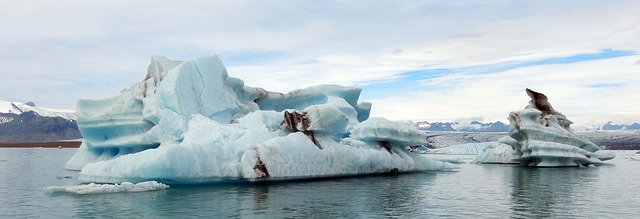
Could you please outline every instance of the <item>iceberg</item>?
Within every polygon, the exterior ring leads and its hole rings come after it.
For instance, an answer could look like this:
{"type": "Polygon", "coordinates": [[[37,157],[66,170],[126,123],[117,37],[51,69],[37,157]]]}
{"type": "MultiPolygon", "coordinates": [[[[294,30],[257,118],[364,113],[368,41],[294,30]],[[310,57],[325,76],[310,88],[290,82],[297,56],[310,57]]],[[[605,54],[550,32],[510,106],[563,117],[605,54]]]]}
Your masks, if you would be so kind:
{"type": "Polygon", "coordinates": [[[79,170],[79,182],[113,183],[153,181],[171,184],[183,184],[298,179],[398,172],[441,170],[453,167],[408,151],[407,147],[425,144],[425,135],[409,124],[390,121],[383,118],[369,118],[371,104],[357,102],[362,89],[337,85],[319,85],[286,93],[271,92],[261,88],[245,86],[243,81],[229,76],[218,56],[205,57],[183,62],[172,61],[162,56],[153,56],[145,79],[121,91],[120,95],[102,100],[78,100],[77,124],[84,138],[82,145],[66,165],[66,169],[79,170]]]}
{"type": "Polygon", "coordinates": [[[518,163],[525,166],[548,167],[555,167],[574,166],[594,164],[601,164],[606,160],[613,159],[616,155],[611,151],[603,150],[592,142],[573,133],[570,127],[572,123],[564,115],[553,108],[544,94],[526,88],[526,93],[530,96],[531,100],[524,110],[509,113],[510,126],[508,135],[499,140],[496,144],[485,148],[483,152],[478,155],[475,162],[482,163],[518,163]]]}

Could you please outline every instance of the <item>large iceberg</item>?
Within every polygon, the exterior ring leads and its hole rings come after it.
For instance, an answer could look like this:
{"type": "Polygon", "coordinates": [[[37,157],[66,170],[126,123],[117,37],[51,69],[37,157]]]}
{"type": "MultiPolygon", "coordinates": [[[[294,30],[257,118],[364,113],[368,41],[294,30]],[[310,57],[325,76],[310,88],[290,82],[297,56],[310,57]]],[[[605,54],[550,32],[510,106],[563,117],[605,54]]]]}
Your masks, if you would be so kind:
{"type": "Polygon", "coordinates": [[[592,142],[573,133],[570,128],[571,121],[567,119],[564,115],[553,108],[544,94],[526,88],[527,93],[531,99],[528,106],[522,110],[509,113],[510,126],[509,134],[498,141],[485,148],[475,160],[480,163],[518,163],[526,166],[549,167],[576,166],[580,165],[599,164],[603,161],[614,158],[615,154],[611,151],[603,150],[592,142]]]}
{"type": "Polygon", "coordinates": [[[178,62],[159,56],[153,56],[144,80],[121,92],[119,96],[101,100],[79,100],[78,105],[77,121],[84,140],[78,151],[66,164],[67,169],[81,170],[79,177],[80,182],[92,182],[109,183],[155,181],[172,184],[295,179],[400,172],[440,170],[450,166],[407,151],[406,147],[425,144],[425,135],[407,123],[389,121],[383,118],[369,118],[371,103],[357,103],[361,89],[334,85],[320,85],[284,94],[244,85],[242,80],[228,76],[226,69],[216,56],[199,58],[191,61],[178,62]]]}

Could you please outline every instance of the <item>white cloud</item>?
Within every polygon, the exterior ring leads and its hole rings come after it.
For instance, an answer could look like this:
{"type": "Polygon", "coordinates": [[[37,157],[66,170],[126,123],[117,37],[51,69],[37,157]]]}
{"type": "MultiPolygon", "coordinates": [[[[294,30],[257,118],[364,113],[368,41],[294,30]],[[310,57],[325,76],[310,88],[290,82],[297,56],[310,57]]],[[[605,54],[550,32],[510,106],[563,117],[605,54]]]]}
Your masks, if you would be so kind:
{"type": "Polygon", "coordinates": [[[529,98],[524,91],[526,87],[547,95],[555,109],[567,115],[588,114],[602,114],[618,112],[640,112],[640,104],[633,100],[640,100],[640,64],[636,63],[640,55],[557,65],[542,65],[525,67],[496,73],[471,75],[465,74],[455,74],[429,80],[423,82],[424,89],[428,91],[414,93],[410,95],[374,100],[374,107],[371,113],[375,116],[385,116],[392,119],[408,119],[449,120],[463,117],[483,116],[491,120],[505,120],[509,112],[521,109],[528,104],[529,98]],[[602,87],[599,85],[611,85],[602,87]]]}
{"type": "MultiPolygon", "coordinates": [[[[283,92],[320,83],[336,83],[346,85],[362,85],[373,81],[394,79],[404,72],[437,68],[455,68],[486,65],[512,61],[519,62],[588,53],[609,49],[640,52],[640,15],[640,3],[633,1],[565,1],[553,5],[538,1],[498,1],[466,2],[434,1],[381,1],[362,3],[338,1],[210,1],[61,1],[4,1],[0,10],[0,26],[5,32],[0,38],[0,92],[7,96],[45,102],[71,109],[78,98],[101,98],[112,95],[144,77],[149,56],[157,54],[180,60],[218,53],[224,60],[231,75],[245,80],[246,84],[283,92]],[[283,57],[255,63],[224,59],[252,51],[275,52],[283,57]]],[[[499,95],[506,91],[500,87],[509,76],[504,76],[495,81],[484,80],[482,76],[464,76],[453,75],[432,81],[441,81],[440,87],[457,80],[463,82],[476,79],[488,86],[473,85],[474,91],[432,91],[413,96],[376,101],[373,107],[376,114],[397,119],[426,117],[419,109],[425,104],[408,105],[412,110],[397,115],[396,105],[382,105],[403,99],[404,103],[415,103],[432,98],[441,102],[432,102],[434,111],[449,112],[436,117],[461,117],[478,110],[464,107],[482,94],[499,95]],[[451,95],[463,95],[457,99],[451,95]]],[[[507,91],[515,94],[499,101],[508,110],[518,109],[526,103],[526,97],[521,97],[522,89],[515,87],[507,91]]],[[[632,65],[608,66],[621,71],[638,71],[632,65]]],[[[629,90],[603,89],[624,97],[629,90]]],[[[492,106],[494,102],[487,101],[474,105],[479,107],[492,106]]],[[[582,77],[570,73],[571,78],[563,80],[580,81],[582,77]]],[[[491,110],[481,110],[470,116],[483,116],[491,110]]],[[[580,91],[567,88],[565,92],[574,93],[580,91]]],[[[561,94],[549,95],[552,99],[561,94]]]]}

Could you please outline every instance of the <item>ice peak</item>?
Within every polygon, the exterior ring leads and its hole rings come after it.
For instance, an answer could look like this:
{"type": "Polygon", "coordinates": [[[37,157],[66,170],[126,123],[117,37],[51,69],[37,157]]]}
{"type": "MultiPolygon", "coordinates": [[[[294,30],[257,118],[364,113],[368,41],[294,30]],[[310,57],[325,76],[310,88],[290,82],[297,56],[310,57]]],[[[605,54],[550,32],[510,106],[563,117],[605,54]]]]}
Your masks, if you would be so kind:
{"type": "Polygon", "coordinates": [[[547,96],[541,93],[532,90],[527,87],[526,92],[531,99],[529,106],[538,110],[542,112],[542,116],[551,115],[555,115],[564,128],[569,129],[569,125],[574,123],[567,119],[565,115],[555,110],[548,101],[547,96]]]}

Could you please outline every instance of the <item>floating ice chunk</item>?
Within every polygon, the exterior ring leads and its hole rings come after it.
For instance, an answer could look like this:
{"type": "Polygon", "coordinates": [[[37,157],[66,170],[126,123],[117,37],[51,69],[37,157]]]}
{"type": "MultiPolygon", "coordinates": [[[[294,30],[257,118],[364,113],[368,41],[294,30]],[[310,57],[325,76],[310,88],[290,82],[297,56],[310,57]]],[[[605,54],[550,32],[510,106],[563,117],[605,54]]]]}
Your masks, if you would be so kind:
{"type": "Polygon", "coordinates": [[[81,195],[90,194],[116,193],[123,192],[141,192],[146,191],[161,190],[169,188],[169,186],[155,181],[147,181],[145,182],[140,182],[135,184],[130,182],[123,182],[119,184],[97,184],[93,183],[80,185],[68,186],[52,186],[44,188],[44,191],[50,194],[68,193],[81,195]]]}
{"type": "Polygon", "coordinates": [[[592,156],[596,156],[594,157],[602,161],[609,160],[615,158],[616,155],[614,151],[610,150],[599,150],[595,152],[594,152],[592,156]]]}
{"type": "Polygon", "coordinates": [[[79,106],[79,127],[83,135],[88,136],[72,159],[67,162],[67,168],[81,170],[78,179],[83,182],[103,182],[110,183],[152,181],[177,184],[289,179],[340,176],[394,172],[407,172],[444,169],[451,167],[444,164],[407,151],[404,146],[419,145],[425,143],[425,136],[411,125],[379,118],[368,119],[371,103],[357,103],[361,89],[336,85],[319,85],[283,94],[245,86],[243,80],[228,77],[226,70],[218,58],[214,56],[183,62],[174,62],[162,57],[154,57],[144,80],[121,92],[120,96],[102,100],[81,100],[79,106]]]}
{"type": "Polygon", "coordinates": [[[529,104],[525,109],[519,111],[511,112],[509,116],[510,124],[509,135],[499,140],[503,144],[510,145],[512,150],[506,149],[503,145],[487,148],[484,153],[477,157],[477,161],[481,163],[494,163],[500,161],[504,161],[505,163],[516,162],[527,166],[552,167],[573,166],[595,164],[601,164],[601,161],[611,159],[616,155],[612,153],[603,152],[595,153],[601,149],[592,142],[573,133],[570,128],[571,122],[564,115],[553,109],[548,101],[547,97],[540,93],[527,89],[526,92],[532,99],[529,104]]]}
{"type": "Polygon", "coordinates": [[[516,161],[517,155],[513,149],[510,145],[498,142],[488,142],[483,150],[476,157],[473,162],[475,163],[488,164],[518,164],[521,162],[516,161]]]}

